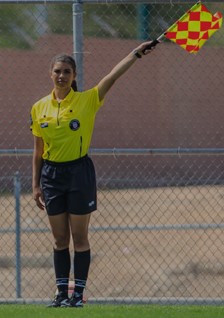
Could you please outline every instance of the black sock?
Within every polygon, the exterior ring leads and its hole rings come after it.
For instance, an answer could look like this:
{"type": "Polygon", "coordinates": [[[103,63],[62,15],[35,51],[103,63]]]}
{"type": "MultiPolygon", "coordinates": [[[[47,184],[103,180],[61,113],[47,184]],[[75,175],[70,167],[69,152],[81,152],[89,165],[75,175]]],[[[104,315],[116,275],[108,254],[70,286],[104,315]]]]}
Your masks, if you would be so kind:
{"type": "Polygon", "coordinates": [[[74,267],[75,287],[74,289],[75,297],[78,297],[83,295],[84,288],[85,288],[89,270],[90,264],[91,255],[90,250],[86,250],[88,251],[80,252],[75,252],[74,259],[74,267]]]}
{"type": "Polygon", "coordinates": [[[63,293],[67,298],[68,294],[68,290],[69,278],[71,263],[69,249],[67,248],[68,249],[60,250],[54,250],[54,264],[56,280],[56,283],[58,290],[59,293],[63,293]]]}

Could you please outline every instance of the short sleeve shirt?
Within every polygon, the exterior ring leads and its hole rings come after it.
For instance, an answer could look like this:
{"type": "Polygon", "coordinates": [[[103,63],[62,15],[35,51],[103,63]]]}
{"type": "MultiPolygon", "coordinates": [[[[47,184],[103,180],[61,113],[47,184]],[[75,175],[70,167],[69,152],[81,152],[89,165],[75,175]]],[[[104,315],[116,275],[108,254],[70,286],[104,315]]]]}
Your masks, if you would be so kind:
{"type": "Polygon", "coordinates": [[[103,101],[99,101],[98,89],[97,86],[89,90],[82,92],[74,92],[72,88],[71,90],[64,100],[59,103],[54,97],[53,90],[51,94],[43,98],[34,104],[31,110],[31,129],[34,136],[41,137],[44,142],[44,148],[43,159],[47,159],[56,162],[65,162],[77,159],[87,154],[89,149],[93,131],[96,113],[103,104],[103,101]]]}

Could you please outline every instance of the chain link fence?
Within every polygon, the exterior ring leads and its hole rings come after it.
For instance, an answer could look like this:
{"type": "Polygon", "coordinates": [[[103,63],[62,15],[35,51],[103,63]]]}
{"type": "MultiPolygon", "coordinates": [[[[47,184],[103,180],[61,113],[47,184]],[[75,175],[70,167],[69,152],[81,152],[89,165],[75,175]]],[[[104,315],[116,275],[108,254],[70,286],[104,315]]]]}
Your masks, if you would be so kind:
{"type": "MultiPolygon", "coordinates": [[[[92,248],[92,260],[86,294],[88,301],[156,303],[223,303],[224,297],[224,230],[223,214],[224,198],[224,127],[223,97],[224,37],[222,28],[206,44],[197,55],[191,55],[173,43],[166,41],[158,46],[153,54],[140,60],[114,85],[97,117],[90,153],[96,167],[98,187],[98,211],[93,214],[90,227],[90,240],[92,248]]],[[[52,88],[48,70],[51,57],[62,52],[75,55],[78,66],[78,83],[80,90],[94,86],[124,56],[146,38],[155,39],[173,22],[192,6],[195,1],[84,1],[80,2],[64,1],[0,1],[1,24],[0,29],[1,98],[0,117],[0,243],[0,277],[1,283],[0,302],[17,301],[46,301],[55,294],[54,272],[52,257],[52,239],[46,214],[38,209],[32,199],[31,188],[32,135],[29,130],[29,113],[33,103],[50,92],[52,88]]],[[[203,1],[212,12],[224,12],[223,1],[203,1]]]]}

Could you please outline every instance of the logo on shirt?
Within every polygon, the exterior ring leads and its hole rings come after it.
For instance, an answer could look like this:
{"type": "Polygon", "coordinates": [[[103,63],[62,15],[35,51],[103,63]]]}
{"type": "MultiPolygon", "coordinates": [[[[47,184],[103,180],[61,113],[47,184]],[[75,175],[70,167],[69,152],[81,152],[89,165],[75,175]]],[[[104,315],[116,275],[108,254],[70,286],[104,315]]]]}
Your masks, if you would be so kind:
{"type": "Polygon", "coordinates": [[[48,123],[46,121],[45,123],[41,123],[41,128],[45,128],[48,127],[48,123]]]}
{"type": "Polygon", "coordinates": [[[75,131],[79,129],[80,125],[80,124],[79,120],[75,119],[74,119],[70,121],[69,126],[71,130],[75,131]]]}

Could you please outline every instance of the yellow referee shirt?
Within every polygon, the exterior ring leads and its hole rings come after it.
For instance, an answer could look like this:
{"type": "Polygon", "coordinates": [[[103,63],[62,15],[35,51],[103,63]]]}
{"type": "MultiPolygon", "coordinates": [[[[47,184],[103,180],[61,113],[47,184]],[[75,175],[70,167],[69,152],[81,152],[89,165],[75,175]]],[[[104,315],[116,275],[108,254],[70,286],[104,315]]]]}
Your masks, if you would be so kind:
{"type": "Polygon", "coordinates": [[[44,143],[44,149],[43,158],[55,162],[65,162],[74,160],[84,156],[88,153],[93,131],[95,119],[95,116],[99,108],[103,105],[103,101],[99,102],[98,90],[97,86],[89,90],[82,92],[74,92],[72,88],[71,90],[64,100],[59,103],[54,98],[53,90],[50,95],[43,98],[34,104],[31,111],[31,128],[33,135],[43,138],[44,143]]]}

